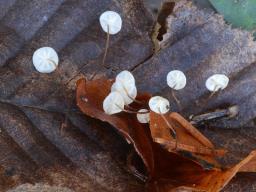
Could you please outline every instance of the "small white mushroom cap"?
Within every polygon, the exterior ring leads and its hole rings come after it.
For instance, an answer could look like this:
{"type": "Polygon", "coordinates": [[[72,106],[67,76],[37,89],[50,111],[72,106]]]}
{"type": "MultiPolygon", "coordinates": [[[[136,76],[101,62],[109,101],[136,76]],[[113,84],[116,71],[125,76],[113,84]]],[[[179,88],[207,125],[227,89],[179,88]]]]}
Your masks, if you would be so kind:
{"type": "Polygon", "coordinates": [[[113,11],[107,11],[103,13],[102,13],[100,17],[100,23],[102,28],[105,32],[113,35],[118,33],[121,30],[122,26],[122,21],[121,16],[117,13],[113,11]]]}
{"type": "Polygon", "coordinates": [[[110,115],[115,114],[121,112],[124,108],[124,103],[125,105],[122,95],[118,92],[112,92],[104,99],[103,104],[103,109],[105,112],[105,113],[110,115]]]}
{"type": "Polygon", "coordinates": [[[228,86],[229,80],[229,79],[226,75],[222,74],[215,74],[211,76],[206,80],[205,85],[208,90],[212,92],[218,91],[219,89],[223,90],[224,89],[228,86]]]}
{"type": "Polygon", "coordinates": [[[33,60],[33,64],[37,71],[41,73],[50,73],[54,71],[57,67],[59,62],[59,60],[58,56],[56,52],[53,48],[49,47],[43,47],[41,48],[40,48],[34,52],[32,60],[33,60]]]}
{"type": "Polygon", "coordinates": [[[168,100],[160,96],[156,96],[152,97],[149,101],[149,105],[150,109],[151,110],[156,113],[160,114],[164,114],[168,112],[170,108],[170,104],[168,100]]]}
{"type": "Polygon", "coordinates": [[[178,90],[183,89],[186,85],[186,78],[185,74],[181,71],[177,70],[172,70],[174,71],[170,71],[167,76],[167,82],[168,86],[172,88],[173,89],[178,90]]]}
{"type": "Polygon", "coordinates": [[[137,89],[135,85],[131,84],[123,84],[122,82],[118,81],[117,81],[112,85],[111,90],[111,92],[119,92],[122,96],[126,105],[128,105],[132,103],[136,97],[137,95],[137,89]]]}
{"type": "Polygon", "coordinates": [[[137,112],[141,112],[137,114],[137,118],[140,123],[149,123],[150,119],[150,114],[147,109],[141,109],[137,112]],[[146,113],[147,112],[149,113],[146,113]]]}
{"type": "Polygon", "coordinates": [[[132,73],[126,70],[122,71],[116,76],[116,82],[122,82],[123,85],[131,86],[132,84],[132,86],[135,85],[135,79],[132,73]]]}

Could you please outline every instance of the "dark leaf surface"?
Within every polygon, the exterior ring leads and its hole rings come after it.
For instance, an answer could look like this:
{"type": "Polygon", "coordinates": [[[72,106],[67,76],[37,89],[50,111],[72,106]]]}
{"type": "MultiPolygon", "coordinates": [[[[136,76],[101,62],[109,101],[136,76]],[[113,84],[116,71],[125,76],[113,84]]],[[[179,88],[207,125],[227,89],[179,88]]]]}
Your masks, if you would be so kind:
{"type": "Polygon", "coordinates": [[[152,23],[151,17],[145,9],[140,1],[84,0],[61,0],[51,1],[47,0],[19,1],[8,0],[0,3],[1,14],[0,35],[0,99],[0,125],[1,131],[0,144],[1,178],[0,191],[4,191],[19,184],[29,182],[43,182],[65,185],[75,191],[142,191],[143,185],[127,171],[126,157],[129,147],[109,125],[87,118],[76,109],[72,89],[75,81],[70,81],[81,71],[86,75],[91,75],[96,69],[99,74],[112,74],[115,70],[128,69],[133,67],[145,60],[151,54],[153,49],[149,33],[152,23]],[[124,21],[122,32],[115,36],[111,36],[111,47],[106,63],[111,67],[107,70],[100,65],[103,54],[106,36],[100,27],[98,19],[100,14],[107,10],[114,10],[120,13],[124,21]],[[32,64],[32,55],[34,51],[43,46],[51,46],[60,54],[60,66],[57,71],[49,75],[37,73],[32,64]],[[66,127],[61,128],[69,105],[72,111],[67,116],[66,127]],[[37,106],[41,109],[15,106],[16,104],[37,106]]]}
{"type": "Polygon", "coordinates": [[[254,109],[255,102],[254,98],[255,92],[255,75],[256,45],[251,34],[245,31],[236,30],[225,24],[221,16],[215,14],[208,11],[198,9],[190,2],[182,1],[176,5],[174,12],[167,20],[169,29],[160,43],[162,50],[148,61],[134,70],[135,76],[137,77],[139,88],[143,90],[166,96],[173,101],[172,106],[174,111],[179,111],[178,107],[176,106],[170,90],[166,83],[166,76],[170,70],[177,69],[184,71],[188,79],[187,87],[182,90],[175,92],[182,105],[181,113],[188,117],[193,114],[199,114],[206,111],[226,107],[230,105],[238,104],[240,109],[237,117],[230,120],[219,121],[216,123],[218,127],[227,128],[239,128],[243,125],[246,125],[254,119],[255,110],[254,109]],[[210,94],[205,87],[205,82],[208,77],[216,73],[223,73],[230,77],[230,84],[226,89],[213,97],[206,104],[206,101],[210,94]]]}
{"type": "MultiPolygon", "coordinates": [[[[239,104],[241,112],[237,118],[231,121],[220,121],[216,124],[221,127],[239,127],[246,124],[255,117],[255,110],[247,110],[255,108],[254,80],[255,44],[251,39],[251,35],[246,32],[238,30],[231,30],[218,16],[203,12],[188,4],[176,6],[175,15],[170,17],[169,21],[172,26],[168,36],[161,46],[167,47],[150,59],[153,53],[153,46],[151,42],[150,35],[153,24],[152,18],[139,0],[126,0],[122,1],[110,0],[31,0],[6,0],[0,2],[0,128],[0,191],[4,191],[23,183],[36,183],[40,182],[67,187],[76,191],[144,191],[144,186],[127,171],[126,160],[127,153],[131,149],[116,132],[107,124],[92,119],[81,114],[75,106],[73,90],[75,84],[72,78],[79,74],[87,77],[97,70],[99,75],[104,74],[111,76],[124,69],[133,70],[136,75],[137,84],[141,90],[148,90],[155,94],[160,94],[171,98],[165,82],[165,76],[170,69],[178,67],[188,72],[191,87],[177,94],[183,105],[183,114],[187,115],[194,114],[228,104],[239,104]],[[98,17],[104,11],[110,9],[119,12],[124,20],[124,26],[121,32],[115,36],[111,36],[111,46],[106,62],[110,68],[104,68],[100,65],[103,54],[106,35],[99,26],[98,17]],[[219,70],[223,70],[232,77],[233,84],[222,93],[212,99],[210,103],[201,107],[194,105],[196,99],[200,103],[205,97],[205,89],[201,89],[204,84],[202,80],[208,75],[219,70]],[[61,59],[57,72],[47,75],[37,73],[33,67],[31,58],[34,51],[41,46],[50,46],[56,49],[61,59]],[[67,114],[66,127],[61,128],[69,105],[72,111],[67,114]],[[17,107],[17,104],[38,106],[38,109],[25,107],[17,107]],[[68,88],[62,89],[63,83],[68,88]]],[[[237,163],[256,147],[254,136],[256,132],[254,128],[249,127],[241,130],[225,130],[214,128],[205,128],[201,130],[219,147],[226,147],[232,151],[231,158],[225,160],[229,163],[237,163]]],[[[236,179],[235,183],[236,189],[248,189],[248,181],[236,179]]],[[[255,177],[247,177],[253,181],[255,177]]],[[[231,184],[229,190],[234,191],[231,184]]],[[[173,110],[175,105],[173,101],[173,110]]]]}

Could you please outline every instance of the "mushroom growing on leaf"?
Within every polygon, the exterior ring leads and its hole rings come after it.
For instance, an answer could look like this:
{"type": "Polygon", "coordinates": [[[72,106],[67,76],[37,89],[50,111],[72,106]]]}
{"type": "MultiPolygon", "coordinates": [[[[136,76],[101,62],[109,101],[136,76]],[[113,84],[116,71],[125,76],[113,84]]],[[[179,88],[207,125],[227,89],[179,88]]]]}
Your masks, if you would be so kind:
{"type": "Polygon", "coordinates": [[[181,71],[177,70],[172,70],[174,71],[170,71],[167,76],[167,82],[168,86],[172,88],[173,89],[178,90],[183,89],[186,85],[186,78],[185,74],[181,71]]]}
{"type": "Polygon", "coordinates": [[[105,113],[110,115],[118,113],[123,111],[124,109],[124,105],[125,105],[122,95],[118,92],[112,92],[104,99],[103,104],[103,109],[105,113]]]}
{"type": "Polygon", "coordinates": [[[152,97],[149,101],[149,106],[150,110],[156,113],[160,114],[164,114],[168,112],[170,108],[170,104],[168,100],[160,96],[156,96],[152,97]]]}
{"type": "Polygon", "coordinates": [[[122,26],[122,20],[119,14],[113,11],[105,11],[107,12],[102,13],[99,19],[101,27],[102,27],[103,31],[105,31],[107,34],[107,38],[106,42],[104,55],[102,61],[102,65],[105,66],[105,62],[109,46],[110,37],[110,33],[112,35],[116,34],[121,30],[122,26]]]}
{"type": "Polygon", "coordinates": [[[100,17],[100,23],[102,28],[105,32],[110,34],[112,35],[116,34],[121,30],[122,26],[122,21],[121,16],[117,13],[113,11],[107,11],[103,13],[102,13],[100,17]]]}
{"type": "Polygon", "coordinates": [[[132,103],[136,97],[137,95],[137,89],[135,85],[129,85],[125,84],[125,86],[122,82],[118,81],[114,83],[111,88],[111,92],[119,92],[122,96],[124,100],[126,106],[127,105],[128,105],[132,103]]]}
{"type": "Polygon", "coordinates": [[[150,114],[148,110],[146,109],[141,109],[137,112],[140,112],[137,114],[137,118],[140,123],[149,123],[150,119],[150,114]]]}
{"type": "Polygon", "coordinates": [[[211,76],[206,80],[206,81],[205,85],[208,90],[212,92],[217,92],[217,91],[225,89],[228,85],[229,81],[229,79],[226,75],[222,74],[215,74],[211,76]]]}
{"type": "Polygon", "coordinates": [[[135,84],[135,80],[132,74],[128,71],[122,71],[116,76],[116,80],[114,84],[112,85],[111,90],[112,92],[115,91],[119,92],[122,96],[126,105],[128,105],[132,103],[135,99],[137,95],[137,89],[135,84]]]}
{"type": "MultiPolygon", "coordinates": [[[[166,119],[165,114],[169,112],[170,108],[170,104],[168,100],[160,96],[153,96],[149,101],[149,106],[150,110],[160,115],[165,122],[168,127],[171,131],[172,132],[170,132],[173,138],[176,139],[176,131],[169,122],[167,118],[166,119]]],[[[176,146],[177,144],[177,139],[176,141],[176,146]]]]}
{"type": "Polygon", "coordinates": [[[116,76],[116,81],[120,82],[125,85],[129,86],[130,85],[135,85],[135,79],[132,73],[126,70],[122,71],[116,76]]]}
{"type": "Polygon", "coordinates": [[[179,100],[176,96],[176,95],[173,90],[179,90],[183,89],[186,85],[186,77],[184,73],[182,71],[178,70],[173,70],[169,72],[166,79],[167,79],[167,82],[168,86],[172,88],[173,89],[171,93],[172,93],[172,95],[179,107],[181,110],[181,105],[179,100]]]}
{"type": "Polygon", "coordinates": [[[43,47],[41,48],[40,48],[34,52],[32,60],[33,60],[33,64],[37,71],[41,73],[50,73],[54,71],[57,67],[59,62],[59,60],[58,56],[56,52],[53,48],[49,47],[43,47]]]}

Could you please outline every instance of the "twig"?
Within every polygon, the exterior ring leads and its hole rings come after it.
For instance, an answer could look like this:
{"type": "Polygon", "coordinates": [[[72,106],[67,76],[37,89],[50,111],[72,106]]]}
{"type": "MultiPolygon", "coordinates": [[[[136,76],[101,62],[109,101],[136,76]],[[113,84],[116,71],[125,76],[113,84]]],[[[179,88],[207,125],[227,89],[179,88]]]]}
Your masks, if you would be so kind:
{"type": "Polygon", "coordinates": [[[231,117],[235,117],[238,114],[239,110],[238,106],[236,105],[230,107],[229,108],[216,111],[207,113],[194,116],[191,117],[190,119],[191,119],[190,123],[193,124],[197,124],[202,122],[219,118],[228,117],[233,118],[231,117]]]}

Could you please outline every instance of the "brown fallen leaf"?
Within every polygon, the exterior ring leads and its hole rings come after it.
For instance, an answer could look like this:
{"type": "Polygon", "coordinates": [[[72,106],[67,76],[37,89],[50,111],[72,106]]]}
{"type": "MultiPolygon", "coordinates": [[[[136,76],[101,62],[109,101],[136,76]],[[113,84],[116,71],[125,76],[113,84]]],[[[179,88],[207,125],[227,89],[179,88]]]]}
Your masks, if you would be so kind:
{"type": "MultiPolygon", "coordinates": [[[[87,115],[91,117],[96,118],[109,123],[113,126],[126,138],[128,142],[133,144],[135,149],[142,159],[146,166],[149,174],[152,178],[156,175],[155,170],[157,170],[155,167],[154,158],[158,157],[158,154],[164,153],[164,155],[159,155],[160,158],[170,153],[166,151],[159,145],[153,142],[152,138],[150,134],[150,129],[148,125],[139,123],[136,118],[136,114],[129,114],[124,112],[114,115],[107,115],[103,110],[102,104],[106,96],[110,93],[110,89],[113,82],[113,80],[109,80],[103,77],[92,81],[87,81],[83,79],[78,80],[77,85],[77,92],[76,96],[77,102],[78,107],[87,115]]],[[[150,94],[139,94],[136,99],[147,104],[150,97],[150,94]]],[[[135,103],[131,106],[137,110],[146,106],[139,106],[135,103]]],[[[177,157],[181,155],[175,154],[170,155],[173,156],[172,159],[179,158],[177,157]]],[[[206,167],[209,168],[209,166],[206,162],[206,167]]],[[[198,164],[197,162],[194,163],[198,164]]]]}
{"type": "MultiPolygon", "coordinates": [[[[161,185],[156,191],[162,192],[171,191],[182,191],[183,188],[183,191],[194,192],[202,191],[211,192],[218,192],[222,190],[231,180],[233,177],[245,167],[249,164],[255,161],[256,153],[256,151],[253,151],[242,161],[233,167],[229,169],[223,170],[224,171],[216,170],[212,171],[205,174],[198,180],[198,183],[195,183],[191,186],[181,186],[174,188],[166,183],[161,185]]],[[[198,178],[199,178],[197,174],[193,175],[198,178]]]]}
{"type": "MultiPolygon", "coordinates": [[[[149,126],[138,122],[135,114],[122,113],[115,115],[109,115],[105,114],[102,108],[103,101],[110,91],[113,80],[109,80],[105,78],[101,78],[93,81],[87,81],[84,79],[80,79],[77,83],[77,103],[80,109],[87,115],[107,122],[114,126],[133,146],[142,159],[148,171],[149,177],[148,176],[147,187],[148,191],[155,192],[177,191],[181,189],[193,191],[205,191],[214,192],[219,191],[240,171],[251,171],[256,159],[256,152],[254,151],[246,158],[238,164],[230,168],[221,170],[213,166],[211,170],[205,168],[198,162],[194,159],[187,158],[182,155],[172,151],[168,151],[158,144],[153,141],[150,135],[149,126]]],[[[196,142],[196,146],[203,145],[201,146],[211,148],[213,146],[210,141],[199,133],[195,128],[190,126],[183,118],[175,113],[169,115],[173,122],[179,123],[181,128],[189,127],[188,133],[185,133],[183,129],[178,129],[177,132],[182,134],[179,139],[184,142],[187,146],[193,146],[196,142]],[[185,141],[185,137],[189,137],[188,141],[185,141]],[[194,136],[198,139],[193,139],[194,136]],[[190,136],[184,136],[190,134],[190,136]]],[[[146,94],[144,95],[139,95],[136,99],[145,103],[146,103],[151,96],[146,94]]],[[[133,108],[139,109],[138,104],[133,104],[133,108]]]]}
{"type": "MultiPolygon", "coordinates": [[[[128,142],[133,144],[135,149],[142,159],[148,170],[149,174],[153,175],[154,167],[153,153],[152,144],[152,140],[150,139],[150,135],[149,128],[147,131],[143,125],[136,120],[136,115],[132,114],[122,113],[115,115],[107,115],[103,110],[103,101],[110,92],[111,86],[114,80],[109,80],[104,77],[93,81],[87,81],[84,79],[80,79],[77,83],[77,92],[76,96],[77,102],[78,107],[87,115],[91,117],[99,119],[103,121],[107,122],[113,126],[126,138],[128,142]]],[[[146,103],[151,96],[146,94],[144,95],[139,95],[137,99],[146,103]]],[[[135,103],[132,108],[138,108],[135,103]]]]}
{"type": "MultiPolygon", "coordinates": [[[[229,169],[222,171],[216,171],[203,178],[200,183],[197,187],[204,189],[206,191],[213,192],[217,192],[224,188],[237,173],[243,170],[243,168],[254,162],[255,162],[256,155],[256,151],[252,151],[246,158],[236,165],[229,169]]],[[[254,170],[247,170],[248,172],[252,172],[254,170]]]]}
{"type": "Polygon", "coordinates": [[[165,115],[165,117],[168,121],[170,125],[176,131],[177,137],[177,144],[175,139],[170,135],[170,129],[167,124],[163,119],[161,115],[151,112],[150,117],[150,128],[152,137],[154,141],[160,144],[167,150],[171,152],[184,151],[190,152],[196,157],[207,162],[210,162],[216,166],[219,166],[214,157],[222,156],[225,154],[225,150],[216,150],[213,144],[201,133],[186,120],[182,116],[177,113],[172,112],[172,113],[165,115]]]}
{"type": "MultiPolygon", "coordinates": [[[[15,186],[25,183],[40,183],[43,179],[47,182],[53,182],[47,177],[37,178],[37,170],[46,167],[75,165],[76,169],[82,172],[78,178],[73,173],[62,177],[76,180],[76,185],[69,187],[76,192],[108,192],[117,191],[121,192],[140,191],[142,185],[131,175],[119,165],[123,163],[123,156],[128,150],[127,146],[116,133],[112,133],[106,126],[103,132],[95,129],[100,123],[92,119],[83,117],[80,113],[76,113],[77,109],[75,105],[72,92],[77,74],[90,77],[93,72],[110,75],[116,70],[131,69],[148,58],[154,52],[150,36],[150,30],[152,26],[152,17],[143,5],[142,0],[128,0],[123,1],[109,0],[46,0],[26,1],[6,0],[0,2],[0,94],[0,100],[9,102],[0,102],[0,159],[2,168],[0,168],[0,179],[7,184],[0,185],[0,191],[2,192],[15,186]],[[111,37],[108,55],[105,62],[111,67],[107,70],[101,66],[106,36],[99,23],[99,17],[105,10],[111,10],[119,13],[123,21],[121,33],[111,37]],[[34,51],[43,46],[49,46],[54,48],[60,57],[61,61],[57,71],[48,75],[38,73],[33,66],[32,58],[34,51]],[[65,129],[60,129],[61,125],[68,117],[65,129]],[[66,90],[60,89],[62,84],[66,84],[66,90]],[[68,101],[64,98],[68,96],[68,101]]],[[[68,180],[62,180],[57,185],[66,186],[68,180]]]]}

